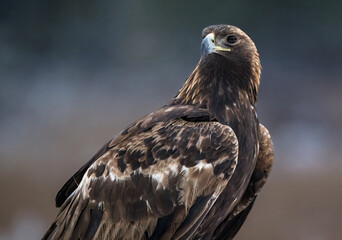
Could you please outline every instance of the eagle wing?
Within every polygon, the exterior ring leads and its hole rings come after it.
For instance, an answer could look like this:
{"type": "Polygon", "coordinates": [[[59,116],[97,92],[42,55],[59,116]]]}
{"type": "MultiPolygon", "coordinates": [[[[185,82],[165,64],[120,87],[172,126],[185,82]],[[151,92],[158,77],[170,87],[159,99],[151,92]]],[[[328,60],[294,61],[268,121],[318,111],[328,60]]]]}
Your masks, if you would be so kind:
{"type": "MultiPolygon", "coordinates": [[[[77,188],[66,198],[56,219],[43,239],[168,239],[172,238],[177,239],[187,238],[196,230],[228,182],[236,167],[238,156],[238,141],[233,130],[228,126],[212,120],[207,111],[190,106],[172,106],[163,108],[149,115],[132,125],[105,146],[94,160],[79,171],[77,177],[84,171],[82,179],[77,188]]],[[[72,185],[66,184],[59,193],[62,200],[71,190],[72,185]]]]}
{"type": "Polygon", "coordinates": [[[255,200],[260,192],[266,181],[268,177],[272,167],[274,157],[274,153],[272,140],[270,135],[267,129],[261,124],[259,126],[260,131],[259,138],[259,152],[255,168],[252,175],[247,188],[243,196],[239,202],[234,209],[227,217],[218,227],[214,232],[213,239],[220,239],[230,240],[234,237],[241,227],[254,204],[255,200]]]}

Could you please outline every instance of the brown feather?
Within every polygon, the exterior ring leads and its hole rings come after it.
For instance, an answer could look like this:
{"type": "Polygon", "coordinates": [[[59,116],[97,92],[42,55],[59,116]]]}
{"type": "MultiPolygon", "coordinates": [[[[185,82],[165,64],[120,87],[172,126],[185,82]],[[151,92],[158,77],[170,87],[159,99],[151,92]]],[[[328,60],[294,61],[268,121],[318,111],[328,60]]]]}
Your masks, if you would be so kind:
{"type": "Polygon", "coordinates": [[[259,139],[259,152],[257,162],[251,178],[249,182],[248,186],[244,194],[239,202],[231,213],[227,217],[217,228],[213,236],[213,239],[224,239],[228,240],[232,239],[241,227],[253,205],[254,202],[259,193],[266,182],[272,167],[274,155],[273,145],[272,140],[267,129],[261,124],[259,126],[260,130],[259,139]]]}
{"type": "Polygon", "coordinates": [[[255,107],[261,70],[258,52],[252,40],[238,28],[227,25],[216,25],[203,29],[203,37],[213,33],[217,42],[224,43],[227,35],[234,34],[240,43],[229,47],[229,51],[218,50],[214,53],[204,55],[175,98],[165,106],[133,123],[108,143],[65,184],[56,197],[57,206],[62,205],[60,212],[43,239],[225,239],[234,236],[246,218],[256,197],[267,178],[273,158],[272,144],[268,134],[264,135],[267,130],[258,122],[255,107]]]}
{"type": "MultiPolygon", "coordinates": [[[[206,211],[208,211],[227,183],[237,164],[238,144],[234,132],[228,126],[215,122],[189,122],[181,119],[180,109],[188,113],[189,109],[182,106],[173,106],[164,110],[164,114],[160,111],[149,115],[131,126],[128,130],[128,134],[120,135],[110,144],[111,148],[90,166],[82,181],[77,189],[70,207],[61,212],[56,223],[65,222],[67,227],[57,238],[69,238],[73,239],[85,235],[81,231],[80,226],[89,226],[91,219],[90,213],[98,208],[93,203],[103,204],[104,214],[98,226],[103,226],[96,235],[100,238],[107,237],[105,232],[109,232],[118,238],[133,239],[140,239],[149,228],[151,224],[155,225],[158,218],[171,214],[177,206],[184,206],[183,219],[199,196],[211,196],[211,204],[206,211]],[[120,163],[126,165],[124,170],[118,165],[120,159],[125,159],[120,163]],[[164,115],[178,117],[166,120],[164,115]],[[149,161],[149,153],[155,161],[149,161]],[[217,166],[221,166],[219,170],[215,170],[217,166]],[[128,237],[126,232],[130,232],[128,237]]],[[[180,220],[177,225],[172,227],[173,233],[181,225],[180,220]]],[[[194,116],[197,109],[192,107],[194,116]]],[[[202,214],[193,219],[198,220],[202,214]]],[[[55,230],[52,235],[57,234],[55,230]]]]}

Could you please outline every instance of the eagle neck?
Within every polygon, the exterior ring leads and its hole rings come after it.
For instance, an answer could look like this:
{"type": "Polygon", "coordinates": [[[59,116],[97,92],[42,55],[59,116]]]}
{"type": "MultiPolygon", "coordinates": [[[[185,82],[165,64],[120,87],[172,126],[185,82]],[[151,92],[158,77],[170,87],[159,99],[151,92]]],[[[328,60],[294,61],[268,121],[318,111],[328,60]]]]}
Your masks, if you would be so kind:
{"type": "Polygon", "coordinates": [[[234,65],[228,61],[224,60],[222,56],[216,54],[212,57],[207,57],[201,60],[180,90],[178,94],[169,104],[182,104],[193,105],[207,109],[217,117],[219,121],[228,122],[227,115],[228,117],[227,110],[233,111],[243,105],[254,106],[257,98],[257,84],[259,80],[259,75],[256,80],[250,69],[245,65],[234,65]]]}

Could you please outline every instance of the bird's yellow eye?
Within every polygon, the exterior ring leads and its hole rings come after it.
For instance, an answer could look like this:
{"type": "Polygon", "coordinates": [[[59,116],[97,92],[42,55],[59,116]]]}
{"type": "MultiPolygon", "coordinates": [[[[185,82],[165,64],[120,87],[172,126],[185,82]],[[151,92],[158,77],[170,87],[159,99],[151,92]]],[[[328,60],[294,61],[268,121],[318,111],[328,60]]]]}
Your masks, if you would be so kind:
{"type": "Polygon", "coordinates": [[[230,45],[235,45],[236,44],[238,39],[237,38],[235,35],[228,35],[226,38],[227,43],[230,45]]]}

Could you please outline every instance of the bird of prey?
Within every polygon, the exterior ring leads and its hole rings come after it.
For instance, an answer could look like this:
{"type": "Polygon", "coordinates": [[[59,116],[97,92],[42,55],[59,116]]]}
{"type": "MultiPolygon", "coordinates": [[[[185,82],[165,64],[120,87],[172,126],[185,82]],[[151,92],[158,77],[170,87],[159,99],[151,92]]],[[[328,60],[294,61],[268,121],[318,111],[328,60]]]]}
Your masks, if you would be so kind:
{"type": "Polygon", "coordinates": [[[60,207],[60,211],[43,239],[121,239],[125,240],[150,239],[232,239],[243,224],[269,174],[273,160],[273,148],[271,138],[266,128],[259,123],[255,109],[261,69],[258,52],[252,40],[239,28],[228,25],[216,25],[205,28],[202,33],[201,56],[198,64],[174,98],[163,107],[133,123],[106,144],[82,167],[68,180],[56,196],[56,206],[60,207]]]}

